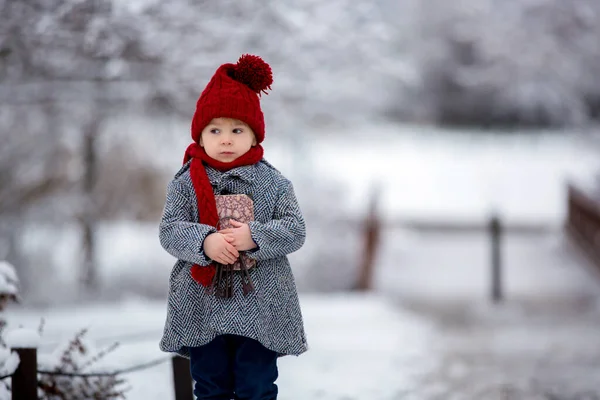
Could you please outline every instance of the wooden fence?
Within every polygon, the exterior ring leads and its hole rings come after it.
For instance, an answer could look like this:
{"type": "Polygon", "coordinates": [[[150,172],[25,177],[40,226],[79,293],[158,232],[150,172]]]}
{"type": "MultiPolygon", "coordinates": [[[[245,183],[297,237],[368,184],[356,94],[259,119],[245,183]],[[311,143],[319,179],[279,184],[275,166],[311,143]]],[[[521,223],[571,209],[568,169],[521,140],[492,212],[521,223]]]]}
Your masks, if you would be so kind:
{"type": "Polygon", "coordinates": [[[568,184],[568,205],[566,225],[567,234],[571,237],[573,241],[588,257],[594,264],[600,268],[600,199],[594,198],[572,184],[568,184]]]}
{"type": "Polygon", "coordinates": [[[193,400],[193,384],[190,372],[189,360],[179,356],[169,357],[156,361],[128,368],[124,370],[107,373],[62,373],[51,371],[43,371],[38,369],[37,360],[37,349],[33,348],[12,348],[19,356],[20,362],[15,372],[11,375],[2,378],[12,378],[11,390],[12,394],[12,400],[38,400],[38,374],[43,374],[63,376],[78,376],[87,377],[114,376],[148,368],[162,363],[171,360],[173,376],[175,400],[193,400]]]}
{"type": "MultiPolygon", "coordinates": [[[[502,236],[509,233],[518,234],[537,234],[551,232],[558,228],[551,225],[507,224],[493,214],[487,222],[478,224],[450,223],[421,223],[409,220],[383,221],[378,211],[378,193],[373,193],[370,205],[362,223],[362,230],[361,234],[363,243],[362,252],[363,257],[355,286],[355,290],[371,290],[375,263],[382,229],[398,227],[423,231],[450,232],[488,232],[491,242],[490,264],[491,268],[490,298],[495,302],[502,300],[502,273],[501,250],[502,236]]],[[[595,198],[572,184],[568,184],[568,196],[567,217],[565,227],[568,235],[589,259],[600,269],[600,198],[595,198]]]]}
{"type": "Polygon", "coordinates": [[[376,259],[378,254],[383,228],[402,228],[426,230],[431,230],[439,232],[470,232],[474,231],[486,234],[490,239],[490,300],[494,303],[502,302],[504,298],[502,264],[502,245],[503,237],[507,232],[520,233],[536,233],[549,231],[550,227],[546,226],[524,225],[514,225],[510,226],[503,222],[497,214],[491,214],[488,220],[479,224],[469,224],[443,223],[425,224],[407,220],[384,221],[379,209],[380,197],[380,190],[372,190],[369,206],[360,226],[362,245],[361,251],[362,257],[357,276],[353,289],[357,291],[368,291],[372,290],[376,259]]]}

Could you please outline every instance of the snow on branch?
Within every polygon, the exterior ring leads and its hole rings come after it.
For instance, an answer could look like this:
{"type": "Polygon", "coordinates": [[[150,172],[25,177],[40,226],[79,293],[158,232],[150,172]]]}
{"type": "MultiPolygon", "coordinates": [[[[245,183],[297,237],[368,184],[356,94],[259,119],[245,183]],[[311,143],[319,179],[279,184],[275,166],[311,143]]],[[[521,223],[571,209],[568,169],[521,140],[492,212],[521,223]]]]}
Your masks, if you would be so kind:
{"type": "Polygon", "coordinates": [[[10,301],[17,301],[17,290],[18,280],[15,269],[12,265],[5,261],[0,261],[0,311],[3,310],[5,305],[10,301]]]}

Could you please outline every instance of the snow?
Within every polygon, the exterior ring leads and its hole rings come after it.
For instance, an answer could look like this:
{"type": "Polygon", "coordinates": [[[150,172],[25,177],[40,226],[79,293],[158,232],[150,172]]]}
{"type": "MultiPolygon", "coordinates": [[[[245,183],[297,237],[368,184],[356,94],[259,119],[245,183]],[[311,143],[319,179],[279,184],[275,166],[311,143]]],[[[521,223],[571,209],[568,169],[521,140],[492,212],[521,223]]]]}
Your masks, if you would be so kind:
{"type": "Polygon", "coordinates": [[[483,222],[494,211],[510,222],[559,226],[565,217],[567,182],[572,181],[585,187],[590,186],[600,170],[600,149],[579,138],[577,134],[544,132],[528,137],[519,134],[498,136],[483,132],[462,133],[431,127],[381,124],[373,123],[342,131],[330,130],[317,133],[315,139],[308,140],[299,148],[291,142],[289,147],[276,144],[272,147],[265,145],[267,158],[291,173],[295,186],[312,184],[317,175],[321,181],[338,184],[346,190],[344,197],[338,200],[340,207],[351,215],[364,214],[372,187],[379,185],[382,190],[381,213],[392,220],[446,221],[453,222],[483,222]]]}
{"type": "Polygon", "coordinates": [[[14,267],[6,261],[0,261],[0,293],[14,295],[17,293],[17,289],[16,284],[18,283],[18,279],[14,267]]]}
{"type": "MultiPolygon", "coordinates": [[[[11,352],[11,350],[7,348],[0,346],[0,376],[5,376],[13,374],[16,370],[19,364],[20,360],[18,354],[15,352],[11,352]]],[[[0,399],[11,399],[11,394],[5,385],[0,385],[0,399]]]]}
{"type": "MultiPolygon", "coordinates": [[[[428,354],[432,326],[425,320],[407,311],[399,311],[386,299],[377,295],[342,294],[333,296],[303,295],[301,301],[310,351],[298,357],[283,357],[279,362],[280,375],[278,382],[282,400],[318,398],[329,399],[393,399],[397,393],[409,389],[417,374],[426,372],[432,366],[428,354]]],[[[111,305],[81,306],[62,310],[54,308],[43,313],[47,323],[41,349],[41,360],[46,359],[48,353],[57,351],[54,339],[76,331],[83,325],[90,327],[89,339],[103,346],[122,336],[122,344],[92,368],[105,371],[125,368],[159,358],[164,355],[157,349],[165,314],[165,306],[162,302],[130,301],[111,305]],[[129,336],[134,332],[142,333],[138,336],[129,336]]],[[[125,376],[132,389],[128,394],[128,400],[172,399],[172,388],[170,364],[166,363],[141,372],[133,372],[125,376]]],[[[10,324],[35,324],[41,315],[36,310],[15,310],[9,313],[10,324]]]]}
{"type": "MultiPolygon", "coordinates": [[[[95,355],[105,349],[99,348],[94,341],[87,339],[84,334],[79,340],[81,347],[76,350],[69,352],[71,364],[66,367],[66,372],[87,372],[86,369],[90,369],[88,364],[95,355]],[[80,350],[85,348],[85,352],[80,350]]],[[[41,370],[53,370],[57,367],[62,365],[62,359],[65,353],[67,352],[71,345],[69,340],[64,340],[57,345],[53,346],[53,350],[49,353],[42,352],[38,357],[38,365],[41,370]]],[[[112,367],[107,369],[95,368],[93,372],[111,372],[116,369],[112,367]]]]}
{"type": "Polygon", "coordinates": [[[39,345],[41,340],[40,336],[38,332],[34,330],[26,328],[17,328],[15,329],[11,329],[6,332],[4,336],[4,341],[9,348],[37,348],[39,345]]]}
{"type": "Polygon", "coordinates": [[[4,275],[0,275],[0,293],[11,294],[13,295],[16,294],[17,290],[15,285],[7,281],[5,276],[4,275]]]}
{"type": "Polygon", "coordinates": [[[543,122],[557,126],[585,124],[590,120],[588,93],[596,92],[597,84],[589,78],[595,74],[598,52],[590,46],[597,33],[597,24],[589,23],[589,19],[598,18],[600,11],[596,1],[565,2],[554,0],[527,2],[474,2],[470,0],[458,2],[441,2],[437,0],[418,1],[421,6],[421,13],[415,13],[419,36],[413,36],[408,52],[420,67],[424,83],[418,91],[429,100],[430,106],[422,105],[428,101],[418,102],[419,107],[430,107],[434,114],[445,114],[447,120],[452,120],[454,116],[467,115],[470,120],[478,118],[500,120],[538,123],[543,122]],[[448,94],[445,83],[457,85],[456,90],[448,94]]]}
{"type": "Polygon", "coordinates": [[[409,389],[416,376],[431,367],[427,354],[432,337],[432,325],[425,320],[404,310],[400,310],[380,296],[340,295],[325,297],[305,297],[301,304],[303,309],[310,348],[308,352],[297,359],[283,359],[280,365],[282,378],[279,383],[283,399],[319,398],[328,399],[356,398],[393,399],[398,393],[409,389]]]}
{"type": "MultiPolygon", "coordinates": [[[[424,115],[430,121],[457,103],[474,120],[479,109],[469,106],[482,97],[485,104],[475,104],[492,117],[514,116],[525,122],[540,119],[556,124],[588,122],[590,101],[599,91],[595,81],[598,53],[595,43],[597,28],[592,22],[600,13],[593,0],[565,3],[560,1],[520,2],[414,0],[373,2],[340,0],[325,2],[308,1],[244,2],[192,3],[180,0],[163,3],[152,0],[112,1],[115,15],[105,19],[113,26],[135,27],[135,33],[122,33],[108,40],[87,23],[84,35],[94,47],[101,45],[103,50],[120,49],[116,39],[124,37],[138,44],[147,53],[161,58],[158,80],[149,79],[148,85],[171,94],[186,113],[220,62],[234,61],[241,53],[252,52],[261,55],[271,64],[276,75],[274,102],[265,106],[280,124],[315,121],[324,116],[339,120],[367,114],[374,116],[391,109],[399,115],[415,120],[424,115]],[[446,82],[459,84],[458,93],[448,93],[446,82]],[[470,49],[471,56],[464,57],[465,47],[470,49]]],[[[36,18],[39,33],[34,41],[50,40],[61,27],[59,17],[53,24],[36,18]]],[[[62,7],[59,16],[70,11],[72,7],[62,7]]],[[[49,56],[58,51],[52,47],[49,56]]]]}
{"type": "Polygon", "coordinates": [[[8,348],[4,347],[0,347],[0,376],[9,375],[13,373],[17,369],[20,360],[17,353],[12,351],[8,348]]]}

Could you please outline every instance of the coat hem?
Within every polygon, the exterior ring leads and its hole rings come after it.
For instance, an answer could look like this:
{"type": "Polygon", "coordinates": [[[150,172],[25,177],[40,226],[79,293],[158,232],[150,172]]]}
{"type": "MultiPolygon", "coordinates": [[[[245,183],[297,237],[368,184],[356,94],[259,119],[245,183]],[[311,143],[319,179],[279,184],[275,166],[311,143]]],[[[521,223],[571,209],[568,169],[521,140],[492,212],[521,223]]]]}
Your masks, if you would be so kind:
{"type": "Polygon", "coordinates": [[[174,353],[185,358],[190,358],[188,347],[197,347],[205,345],[209,343],[218,336],[228,334],[243,336],[252,339],[256,340],[262,344],[266,348],[278,354],[278,357],[289,356],[298,356],[304,353],[308,350],[308,346],[306,344],[302,345],[300,349],[293,350],[288,347],[284,348],[277,346],[268,345],[258,337],[254,337],[251,335],[244,334],[237,332],[222,332],[220,333],[216,333],[207,339],[199,339],[193,340],[188,344],[182,344],[183,340],[178,341],[177,346],[168,346],[164,344],[164,341],[161,341],[159,346],[160,350],[166,353],[174,353]]]}

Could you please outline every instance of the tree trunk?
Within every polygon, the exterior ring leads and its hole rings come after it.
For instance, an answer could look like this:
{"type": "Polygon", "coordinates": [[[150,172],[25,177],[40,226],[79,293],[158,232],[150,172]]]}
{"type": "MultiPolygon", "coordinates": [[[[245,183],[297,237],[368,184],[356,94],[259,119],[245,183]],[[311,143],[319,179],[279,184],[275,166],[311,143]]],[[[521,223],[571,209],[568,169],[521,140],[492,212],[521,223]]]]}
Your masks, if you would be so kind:
{"type": "Polygon", "coordinates": [[[97,178],[97,167],[96,140],[100,125],[100,116],[94,115],[90,124],[86,127],[84,132],[83,153],[84,174],[82,183],[84,207],[81,219],[82,235],[83,257],[81,276],[82,289],[86,294],[91,295],[96,294],[99,289],[98,274],[95,255],[96,245],[96,240],[95,229],[97,220],[93,193],[97,178]]]}

